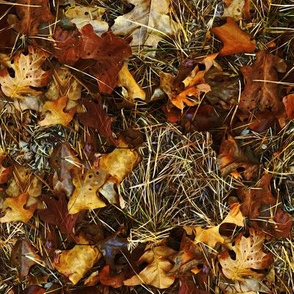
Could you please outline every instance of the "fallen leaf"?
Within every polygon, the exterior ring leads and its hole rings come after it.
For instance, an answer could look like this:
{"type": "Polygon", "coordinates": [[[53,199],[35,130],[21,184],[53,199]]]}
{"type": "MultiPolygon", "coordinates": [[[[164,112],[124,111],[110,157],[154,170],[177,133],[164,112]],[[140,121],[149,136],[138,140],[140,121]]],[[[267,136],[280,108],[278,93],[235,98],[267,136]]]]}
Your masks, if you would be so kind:
{"type": "Polygon", "coordinates": [[[28,96],[39,96],[43,92],[37,89],[43,87],[47,85],[51,77],[51,72],[42,70],[42,66],[49,54],[42,50],[32,46],[28,46],[28,54],[23,54],[25,52],[19,51],[15,54],[11,60],[7,61],[5,68],[0,71],[0,80],[1,88],[4,94],[9,97],[22,99],[28,96]],[[14,73],[12,76],[9,72],[14,71],[14,73]]]}
{"type": "Polygon", "coordinates": [[[17,221],[21,221],[27,224],[33,215],[36,208],[36,204],[30,206],[26,208],[26,204],[29,197],[28,193],[23,193],[16,197],[10,198],[6,198],[3,203],[3,210],[1,211],[5,211],[5,215],[1,218],[0,219],[0,223],[12,222],[17,221]]]}
{"type": "Polygon", "coordinates": [[[0,185],[8,182],[11,177],[12,176],[14,167],[12,165],[10,166],[5,167],[3,166],[3,162],[7,156],[7,154],[3,153],[1,153],[0,156],[0,185]]]}
{"type": "Polygon", "coordinates": [[[164,246],[156,246],[158,247],[148,248],[140,258],[138,262],[139,264],[146,263],[148,264],[143,270],[136,275],[124,281],[124,285],[129,286],[134,286],[142,284],[152,285],[153,286],[160,289],[164,289],[170,287],[173,283],[176,278],[172,275],[168,274],[173,266],[169,259],[176,251],[168,247],[164,246]]]}
{"type": "Polygon", "coordinates": [[[115,34],[124,36],[131,35],[132,37],[132,41],[130,45],[133,47],[138,47],[138,51],[141,48],[154,49],[150,54],[155,54],[154,48],[155,50],[159,42],[166,36],[171,37],[175,36],[178,29],[178,25],[170,16],[170,11],[171,0],[128,0],[128,2],[134,6],[133,10],[117,18],[111,29],[115,34]]]}
{"type": "Polygon", "coordinates": [[[182,276],[184,277],[180,277],[180,286],[178,294],[208,294],[208,292],[201,290],[196,287],[196,283],[192,279],[187,276],[182,276]]]}
{"type": "Polygon", "coordinates": [[[46,23],[54,20],[54,16],[52,14],[50,10],[49,4],[49,0],[16,0],[16,11],[17,17],[14,15],[9,15],[8,21],[13,28],[22,34],[31,35],[36,35],[39,31],[39,27],[41,23],[46,23]]]}
{"type": "Polygon", "coordinates": [[[23,294],[42,294],[46,293],[46,289],[36,285],[32,285],[24,289],[23,294]]]}
{"type": "Polygon", "coordinates": [[[45,112],[45,118],[37,123],[41,126],[48,126],[60,124],[60,125],[67,126],[73,118],[74,115],[76,110],[75,108],[71,109],[67,112],[63,111],[66,107],[68,101],[68,97],[65,96],[53,101],[48,101],[44,104],[43,108],[43,112],[45,112]]]}
{"type": "Polygon", "coordinates": [[[275,238],[287,238],[290,236],[293,224],[293,222],[291,216],[287,213],[285,212],[280,208],[279,207],[275,214],[273,220],[274,220],[273,229],[272,227],[273,234],[275,238]]]}
{"type": "Polygon", "coordinates": [[[66,196],[62,193],[58,193],[56,199],[45,194],[42,198],[46,204],[47,208],[43,210],[38,211],[40,218],[45,222],[57,226],[61,232],[67,235],[72,239],[76,238],[75,237],[75,224],[78,218],[78,214],[69,214],[67,206],[66,196]]]}
{"type": "Polygon", "coordinates": [[[106,286],[110,286],[114,288],[118,288],[124,285],[124,273],[122,272],[119,274],[112,276],[110,274],[110,267],[109,265],[105,265],[102,269],[99,274],[99,277],[101,284],[106,286]]]}
{"type": "Polygon", "coordinates": [[[264,253],[263,248],[263,244],[265,239],[265,235],[261,232],[258,232],[252,229],[249,230],[250,234],[249,237],[244,237],[243,234],[239,234],[235,239],[235,243],[232,248],[236,255],[236,256],[233,260],[230,256],[229,251],[226,251],[220,254],[218,258],[221,265],[223,274],[228,278],[234,281],[243,281],[248,278],[252,278],[259,279],[264,275],[256,270],[264,270],[268,268],[273,261],[273,257],[271,253],[264,253]]]}
{"type": "Polygon", "coordinates": [[[290,94],[286,96],[283,99],[283,104],[284,104],[287,116],[290,120],[294,120],[294,94],[290,94]]]}
{"type": "Polygon", "coordinates": [[[118,81],[117,86],[122,87],[123,87],[122,96],[123,94],[124,99],[131,103],[131,104],[135,104],[136,103],[136,99],[144,100],[146,99],[146,95],[144,91],[142,89],[137,83],[131,73],[130,73],[126,64],[124,64],[118,75],[118,81]]]}
{"type": "Polygon", "coordinates": [[[80,171],[74,173],[73,179],[73,183],[75,187],[75,189],[72,195],[69,200],[68,205],[68,210],[70,214],[75,214],[79,212],[84,210],[100,208],[106,206],[105,202],[99,197],[98,192],[99,190],[105,182],[107,178],[107,173],[103,170],[95,169],[97,170],[89,170],[83,175],[80,171]]]}
{"type": "Polygon", "coordinates": [[[26,277],[29,273],[31,267],[36,264],[41,263],[41,259],[39,255],[37,254],[35,249],[28,240],[24,239],[19,239],[15,244],[12,250],[9,263],[12,267],[16,267],[18,272],[19,277],[21,280],[26,277]]]}
{"type": "Polygon", "coordinates": [[[246,19],[250,19],[250,1],[252,0],[225,0],[224,3],[225,4],[224,11],[222,16],[225,17],[230,17],[237,21],[243,18],[246,19]]]}
{"type": "Polygon", "coordinates": [[[277,82],[279,81],[278,74],[276,66],[282,62],[280,58],[264,51],[260,51],[256,53],[256,59],[252,65],[248,65],[241,68],[241,71],[245,79],[245,87],[241,95],[241,99],[239,105],[239,109],[245,113],[256,112],[268,112],[270,117],[283,109],[283,105],[281,99],[277,82]]]}
{"type": "Polygon", "coordinates": [[[258,174],[259,164],[252,159],[248,156],[241,150],[233,136],[229,135],[223,138],[220,148],[219,152],[218,161],[220,166],[220,170],[223,177],[225,177],[230,174],[234,177],[238,178],[242,177],[241,174],[243,174],[244,178],[248,180],[254,177],[258,174]]]}
{"type": "Polygon", "coordinates": [[[72,249],[68,250],[62,250],[56,251],[54,260],[53,265],[58,271],[69,279],[74,285],[77,284],[102,256],[99,250],[94,246],[89,244],[89,242],[83,237],[79,235],[76,245],[72,249]]]}
{"type": "Polygon", "coordinates": [[[223,48],[219,51],[219,56],[224,56],[231,55],[239,53],[251,53],[255,51],[256,43],[251,36],[242,30],[238,26],[231,17],[228,17],[225,24],[221,26],[211,28],[211,32],[217,36],[224,44],[223,48]]]}

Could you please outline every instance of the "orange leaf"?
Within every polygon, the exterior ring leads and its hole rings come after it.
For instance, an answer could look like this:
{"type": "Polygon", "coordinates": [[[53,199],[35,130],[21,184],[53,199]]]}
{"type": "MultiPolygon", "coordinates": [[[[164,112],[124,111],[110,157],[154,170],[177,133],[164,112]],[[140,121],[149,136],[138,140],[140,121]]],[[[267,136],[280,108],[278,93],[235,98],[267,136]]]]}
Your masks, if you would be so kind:
{"type": "Polygon", "coordinates": [[[294,94],[289,94],[291,95],[288,95],[283,98],[283,102],[286,110],[286,113],[289,119],[293,120],[294,118],[294,94]]]}
{"type": "Polygon", "coordinates": [[[105,265],[102,269],[99,274],[100,281],[102,285],[114,287],[112,288],[118,288],[124,285],[123,280],[124,282],[124,272],[121,272],[121,273],[114,276],[111,276],[110,273],[110,267],[109,265],[105,265]]]}
{"type": "Polygon", "coordinates": [[[231,55],[239,53],[249,53],[254,52],[256,44],[255,40],[252,40],[251,36],[239,28],[232,18],[228,17],[226,22],[224,25],[217,27],[213,27],[210,31],[214,34],[224,43],[224,47],[220,51],[218,56],[224,56],[231,55]]]}

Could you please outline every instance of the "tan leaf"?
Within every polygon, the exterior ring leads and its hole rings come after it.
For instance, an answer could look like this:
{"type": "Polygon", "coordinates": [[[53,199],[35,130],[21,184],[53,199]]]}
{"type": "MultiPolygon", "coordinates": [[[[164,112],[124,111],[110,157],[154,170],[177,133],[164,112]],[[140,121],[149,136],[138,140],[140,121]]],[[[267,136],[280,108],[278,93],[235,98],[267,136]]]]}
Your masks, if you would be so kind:
{"type": "Polygon", "coordinates": [[[249,19],[250,17],[250,0],[227,0],[223,1],[225,2],[224,12],[222,16],[225,17],[230,17],[237,21],[243,18],[245,19],[249,19]]]}
{"type": "Polygon", "coordinates": [[[124,281],[124,285],[129,286],[133,286],[143,284],[151,285],[155,287],[160,289],[164,289],[170,287],[173,283],[176,278],[172,275],[168,275],[168,272],[172,269],[173,265],[168,259],[171,255],[177,252],[169,247],[163,246],[159,246],[146,250],[139,260],[139,264],[146,263],[148,264],[139,274],[134,276],[131,278],[124,281]]]}
{"type": "Polygon", "coordinates": [[[56,252],[56,254],[53,265],[58,271],[64,275],[69,278],[69,279],[74,285],[78,283],[84,276],[94,265],[102,256],[99,250],[94,246],[89,244],[88,240],[83,237],[79,236],[78,242],[72,249],[68,250],[61,250],[56,252]]]}
{"type": "Polygon", "coordinates": [[[98,170],[89,170],[83,175],[76,172],[74,173],[73,182],[75,189],[68,203],[68,208],[69,214],[74,214],[79,212],[83,210],[100,208],[106,206],[105,202],[99,198],[98,193],[100,187],[105,183],[107,175],[105,171],[96,169],[98,170]]]}
{"type": "Polygon", "coordinates": [[[220,254],[219,261],[222,267],[223,274],[228,278],[234,281],[243,281],[247,278],[260,278],[264,275],[262,273],[255,271],[266,269],[271,263],[273,258],[271,253],[263,253],[263,247],[265,236],[262,232],[258,232],[250,228],[250,236],[246,238],[241,234],[237,236],[235,240],[235,244],[232,248],[236,254],[236,258],[232,259],[230,256],[229,251],[224,251],[226,252],[220,254]]]}
{"type": "Polygon", "coordinates": [[[44,120],[38,122],[40,123],[37,123],[41,126],[48,126],[53,125],[60,124],[64,126],[67,126],[72,119],[76,110],[75,108],[72,109],[67,112],[63,111],[66,107],[68,100],[69,99],[65,96],[53,101],[48,101],[44,104],[43,109],[44,112],[47,112],[45,117],[44,120]]]}
{"type": "MultiPolygon", "coordinates": [[[[142,47],[148,47],[151,49],[155,49],[160,41],[167,36],[171,37],[175,35],[178,29],[178,24],[169,17],[171,0],[128,0],[129,3],[134,5],[133,10],[126,14],[118,17],[111,29],[115,34],[124,36],[128,35],[132,35],[132,41],[130,45],[139,49],[142,47]]],[[[150,53],[155,55],[155,50],[150,53]]]]}
{"type": "Polygon", "coordinates": [[[142,89],[136,82],[134,78],[131,73],[130,73],[126,64],[124,64],[118,75],[118,86],[123,87],[123,91],[122,94],[124,98],[125,99],[129,102],[133,104],[136,102],[135,99],[145,100],[146,99],[146,95],[144,91],[142,89]]]}
{"type": "Polygon", "coordinates": [[[31,46],[28,46],[28,54],[24,54],[20,51],[16,53],[12,59],[6,65],[5,69],[0,71],[0,80],[1,88],[4,94],[9,97],[14,98],[19,98],[21,99],[27,96],[39,96],[43,92],[35,88],[40,88],[46,86],[49,81],[51,77],[51,72],[42,70],[42,66],[49,54],[42,50],[31,46]],[[10,76],[9,69],[14,70],[14,77],[10,76]]]}
{"type": "Polygon", "coordinates": [[[17,221],[21,221],[25,223],[27,223],[33,215],[36,208],[36,205],[32,205],[27,208],[25,208],[29,196],[27,193],[23,193],[16,197],[10,198],[6,198],[4,202],[3,203],[3,211],[5,211],[6,212],[4,216],[0,219],[0,223],[3,223],[17,221]]]}

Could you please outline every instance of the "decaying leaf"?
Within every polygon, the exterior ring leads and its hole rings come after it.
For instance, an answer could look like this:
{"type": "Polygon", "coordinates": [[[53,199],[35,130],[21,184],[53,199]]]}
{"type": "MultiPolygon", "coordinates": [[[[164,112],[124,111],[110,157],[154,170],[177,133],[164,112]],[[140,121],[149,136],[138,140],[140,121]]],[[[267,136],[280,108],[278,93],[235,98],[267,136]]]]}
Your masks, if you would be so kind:
{"type": "Polygon", "coordinates": [[[71,109],[67,112],[65,112],[65,109],[68,101],[68,97],[65,96],[53,101],[48,101],[44,104],[43,109],[44,112],[46,112],[45,118],[37,123],[41,126],[47,126],[59,124],[65,126],[67,126],[73,118],[74,115],[76,110],[75,108],[71,109]]]}
{"type": "Polygon", "coordinates": [[[36,264],[41,263],[41,259],[38,254],[37,254],[35,249],[28,240],[24,239],[19,239],[15,244],[12,250],[10,260],[9,262],[12,267],[16,267],[18,272],[18,274],[21,280],[28,275],[31,267],[36,264]]]}
{"type": "Polygon", "coordinates": [[[124,98],[125,99],[129,102],[133,104],[137,101],[135,99],[145,100],[146,99],[146,95],[142,88],[137,84],[134,78],[131,73],[130,73],[126,64],[124,64],[118,76],[118,82],[117,86],[122,87],[123,87],[122,94],[124,98]]]}
{"type": "Polygon", "coordinates": [[[105,182],[107,177],[107,173],[103,170],[91,170],[87,171],[84,175],[80,172],[75,172],[73,179],[73,183],[75,187],[75,189],[68,203],[68,210],[70,214],[75,214],[83,210],[100,208],[106,206],[105,201],[101,200],[98,194],[99,190],[105,182]]]}
{"type": "Polygon", "coordinates": [[[246,19],[250,19],[250,1],[252,0],[224,0],[225,7],[224,8],[223,17],[230,17],[237,21],[243,18],[246,19]]]}
{"type": "Polygon", "coordinates": [[[131,278],[124,281],[124,285],[129,286],[133,286],[143,284],[151,285],[160,289],[165,289],[172,285],[176,277],[167,273],[172,269],[173,266],[169,259],[176,251],[168,247],[164,246],[156,246],[158,247],[148,248],[140,258],[138,262],[139,264],[146,263],[148,264],[141,272],[131,278]]]}
{"type": "Polygon", "coordinates": [[[39,31],[39,27],[41,23],[45,23],[54,20],[54,17],[51,12],[49,6],[49,0],[16,0],[16,9],[17,17],[14,15],[9,15],[8,21],[12,27],[20,33],[30,35],[36,35],[39,31]]]}
{"type": "Polygon", "coordinates": [[[43,93],[37,88],[41,88],[47,85],[51,77],[51,72],[42,70],[42,66],[49,54],[42,50],[32,46],[28,46],[28,55],[23,53],[25,52],[19,51],[14,55],[12,59],[5,62],[5,68],[0,71],[0,82],[3,93],[9,97],[22,99],[28,96],[38,96],[43,93]],[[12,71],[15,73],[12,76],[10,73],[8,73],[12,71]]]}
{"type": "Polygon", "coordinates": [[[290,94],[286,96],[283,99],[283,101],[285,108],[287,116],[289,119],[294,120],[294,94],[290,94]]]}
{"type": "Polygon", "coordinates": [[[279,57],[263,51],[256,52],[256,59],[252,65],[248,65],[241,68],[241,71],[245,79],[245,87],[242,93],[239,105],[239,109],[245,113],[256,112],[264,112],[268,111],[270,115],[278,113],[283,107],[281,98],[277,82],[279,81],[277,69],[279,65],[283,62],[279,57]]]}
{"type": "Polygon", "coordinates": [[[57,270],[68,278],[74,285],[78,283],[84,276],[94,265],[102,256],[99,250],[94,246],[89,244],[89,243],[83,236],[79,236],[77,243],[72,249],[68,250],[61,250],[56,252],[56,254],[53,265],[57,270]]]}
{"type": "Polygon", "coordinates": [[[4,153],[0,153],[0,185],[9,182],[7,181],[11,178],[13,171],[14,167],[12,166],[4,167],[2,163],[4,163],[3,162],[7,156],[8,155],[4,153]]]}
{"type": "Polygon", "coordinates": [[[30,206],[26,208],[27,201],[29,197],[28,193],[23,193],[16,197],[10,198],[6,198],[3,203],[3,211],[5,211],[5,215],[1,218],[0,219],[0,223],[3,223],[17,221],[21,221],[25,223],[27,223],[33,215],[36,208],[35,204],[30,206]]]}
{"type": "Polygon", "coordinates": [[[81,30],[83,26],[88,25],[86,24],[91,24],[96,34],[100,36],[108,30],[108,26],[107,22],[103,21],[102,17],[105,12],[105,8],[100,7],[96,6],[81,6],[77,5],[68,7],[65,13],[65,15],[71,22],[75,24],[78,29],[81,30]]]}
{"type": "MultiPolygon", "coordinates": [[[[167,36],[171,37],[176,34],[178,27],[177,23],[170,18],[170,10],[171,0],[128,0],[129,3],[134,5],[133,10],[124,15],[118,17],[111,29],[115,34],[124,36],[131,35],[132,37],[132,41],[130,45],[133,47],[137,47],[138,49],[146,47],[154,50],[162,39],[167,36]]],[[[153,51],[154,55],[155,51],[153,51]]]]}
{"type": "Polygon", "coordinates": [[[217,27],[212,27],[211,32],[217,36],[224,44],[223,48],[219,51],[219,56],[224,56],[231,55],[239,53],[251,53],[255,51],[256,43],[249,34],[240,29],[238,25],[234,21],[232,18],[228,17],[226,22],[224,25],[217,27]]]}
{"type": "Polygon", "coordinates": [[[232,247],[237,257],[233,259],[230,256],[229,251],[226,251],[220,254],[219,261],[222,267],[222,271],[225,276],[230,279],[234,281],[243,281],[247,278],[260,278],[264,275],[256,270],[264,270],[268,268],[272,262],[273,257],[271,253],[264,253],[263,247],[265,236],[262,232],[258,232],[250,228],[250,236],[246,237],[241,234],[238,235],[235,240],[235,243],[232,247]]]}
{"type": "Polygon", "coordinates": [[[245,179],[248,180],[252,178],[258,174],[259,164],[247,155],[241,150],[233,136],[229,135],[223,138],[220,148],[218,159],[222,176],[224,177],[230,174],[237,179],[242,177],[240,173],[242,173],[245,179]]]}

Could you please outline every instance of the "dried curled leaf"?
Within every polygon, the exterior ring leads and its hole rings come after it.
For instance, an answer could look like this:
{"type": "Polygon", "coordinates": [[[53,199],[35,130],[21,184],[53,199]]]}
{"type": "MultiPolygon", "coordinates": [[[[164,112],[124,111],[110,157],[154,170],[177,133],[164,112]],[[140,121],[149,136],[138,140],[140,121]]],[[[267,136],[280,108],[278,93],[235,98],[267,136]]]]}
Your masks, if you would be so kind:
{"type": "Polygon", "coordinates": [[[250,228],[250,237],[245,237],[241,234],[238,235],[235,240],[235,244],[232,248],[236,254],[236,258],[232,259],[228,251],[221,253],[218,259],[222,267],[222,271],[225,276],[230,279],[234,281],[243,281],[248,278],[261,278],[263,274],[255,270],[264,270],[272,263],[273,257],[271,253],[264,253],[263,248],[263,244],[265,239],[265,235],[261,232],[258,232],[250,228]]]}
{"type": "Polygon", "coordinates": [[[239,28],[232,18],[228,17],[226,22],[224,25],[217,27],[213,27],[210,31],[214,34],[224,43],[224,47],[219,51],[219,56],[224,56],[231,55],[239,53],[249,53],[254,52],[256,44],[255,40],[253,40],[251,36],[239,28]]]}
{"type": "Polygon", "coordinates": [[[42,70],[42,66],[49,54],[42,50],[32,46],[28,46],[28,55],[20,51],[16,53],[12,59],[5,63],[5,68],[0,71],[0,80],[1,88],[4,94],[9,97],[22,99],[28,96],[38,96],[43,93],[37,88],[41,88],[47,85],[51,77],[51,72],[42,70]],[[14,73],[12,76],[10,73],[11,69],[14,73]]]}
{"type": "Polygon", "coordinates": [[[25,223],[27,223],[33,215],[36,208],[36,205],[32,205],[27,208],[24,206],[26,206],[29,195],[27,193],[23,193],[16,197],[10,198],[6,198],[4,202],[3,203],[3,211],[5,211],[6,212],[4,216],[0,219],[0,223],[3,223],[17,221],[21,221],[25,223]]]}
{"type": "Polygon", "coordinates": [[[147,249],[144,253],[139,260],[139,264],[146,263],[148,264],[141,272],[131,278],[124,281],[124,285],[129,286],[133,286],[143,284],[151,285],[160,289],[164,289],[170,287],[173,283],[176,278],[172,275],[167,274],[172,268],[173,266],[169,259],[172,255],[176,253],[176,251],[168,247],[164,246],[158,246],[156,247],[147,249]]]}

